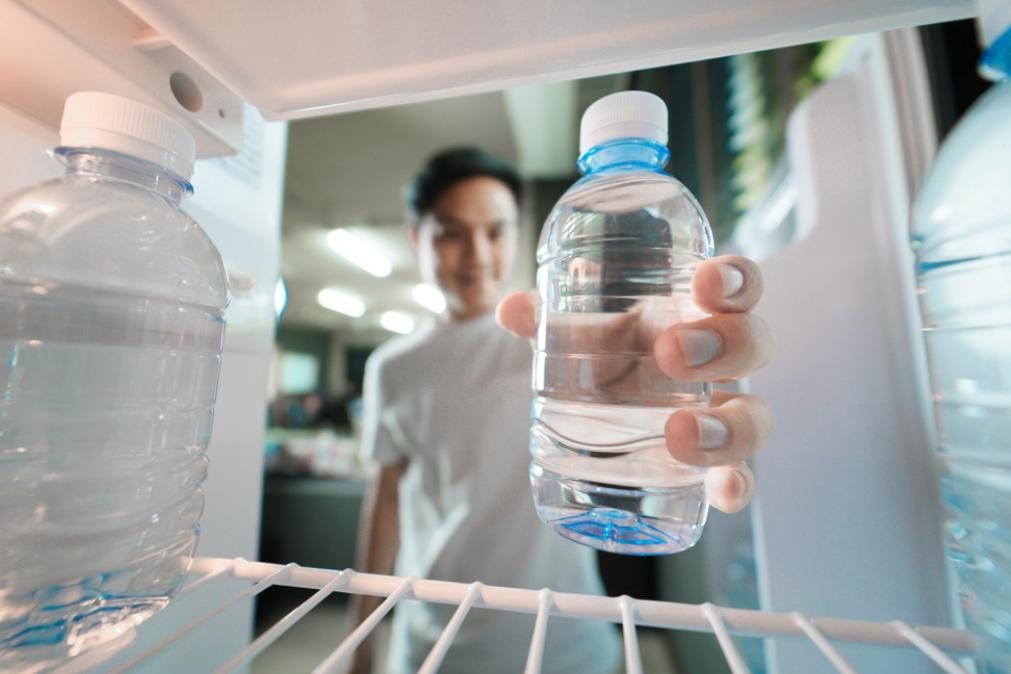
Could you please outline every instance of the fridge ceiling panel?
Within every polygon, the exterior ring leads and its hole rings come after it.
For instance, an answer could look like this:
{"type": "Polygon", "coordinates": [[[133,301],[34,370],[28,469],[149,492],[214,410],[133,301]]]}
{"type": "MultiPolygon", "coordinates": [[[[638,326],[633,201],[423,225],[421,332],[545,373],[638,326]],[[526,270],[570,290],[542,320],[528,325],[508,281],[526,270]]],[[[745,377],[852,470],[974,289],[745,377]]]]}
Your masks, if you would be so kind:
{"type": "Polygon", "coordinates": [[[243,103],[235,93],[220,83],[168,41],[163,39],[115,0],[89,0],[75,3],[64,0],[19,0],[15,2],[0,2],[0,103],[55,132],[59,127],[65,100],[75,91],[98,90],[125,96],[160,109],[185,123],[197,142],[198,157],[203,158],[235,153],[243,141],[243,103]]]}
{"type": "Polygon", "coordinates": [[[831,37],[964,18],[975,13],[972,0],[634,0],[611,2],[576,0],[373,0],[369,1],[297,0],[282,2],[271,0],[120,0],[125,5],[229,87],[272,119],[292,119],[506,88],[518,85],[598,75],[827,39],[831,37]]]}

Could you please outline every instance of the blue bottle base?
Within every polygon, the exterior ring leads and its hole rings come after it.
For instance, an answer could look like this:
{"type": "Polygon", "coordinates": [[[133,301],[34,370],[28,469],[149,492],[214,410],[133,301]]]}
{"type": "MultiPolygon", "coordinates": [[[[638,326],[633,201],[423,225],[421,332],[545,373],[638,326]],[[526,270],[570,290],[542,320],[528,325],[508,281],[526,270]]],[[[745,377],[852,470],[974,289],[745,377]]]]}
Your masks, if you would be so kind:
{"type": "Polygon", "coordinates": [[[565,538],[592,548],[613,553],[642,556],[672,554],[692,547],[702,534],[708,510],[703,483],[667,488],[641,488],[601,484],[562,476],[534,462],[531,466],[530,475],[535,505],[539,517],[548,526],[565,538]]]}
{"type": "Polygon", "coordinates": [[[134,627],[161,610],[169,602],[167,597],[134,598],[107,598],[102,600],[99,607],[82,614],[63,615],[25,627],[5,640],[5,644],[0,649],[0,672],[15,672],[26,674],[46,672],[57,666],[62,666],[61,672],[85,671],[118,653],[135,638],[134,627]]]}
{"type": "MultiPolygon", "coordinates": [[[[7,611],[0,619],[0,674],[41,674],[59,666],[61,672],[86,671],[112,656],[133,640],[135,627],[163,609],[185,579],[188,555],[182,568],[174,558],[156,569],[161,575],[150,581],[134,567],[65,581],[34,590],[10,591],[0,598],[0,609],[7,611]],[[138,590],[135,585],[142,583],[152,589],[146,592],[138,590]]],[[[190,534],[187,546],[191,554],[195,537],[190,534]]]]}

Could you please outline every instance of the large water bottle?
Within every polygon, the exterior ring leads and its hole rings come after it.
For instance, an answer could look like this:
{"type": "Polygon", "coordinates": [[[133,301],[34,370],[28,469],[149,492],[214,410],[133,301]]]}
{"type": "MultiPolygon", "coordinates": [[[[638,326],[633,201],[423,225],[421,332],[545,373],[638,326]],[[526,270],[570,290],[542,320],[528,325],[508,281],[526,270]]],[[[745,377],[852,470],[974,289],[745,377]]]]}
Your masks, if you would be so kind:
{"type": "Polygon", "coordinates": [[[943,500],[947,511],[946,531],[949,554],[961,580],[960,594],[968,624],[980,635],[989,672],[1011,673],[1011,80],[1011,2],[982,3],[982,36],[989,47],[982,60],[981,73],[999,81],[980,99],[953,130],[940,151],[915,204],[911,238],[916,255],[920,303],[931,379],[942,481],[943,500]]]}
{"type": "Polygon", "coordinates": [[[561,535],[594,548],[628,554],[664,554],[687,549],[699,539],[708,513],[703,470],[676,462],[666,450],[663,431],[667,417],[678,407],[708,405],[710,384],[671,380],[660,371],[652,353],[656,337],[671,324],[704,317],[691,298],[691,280],[697,263],[713,255],[713,235],[699,203],[681,183],[663,171],[668,161],[666,107],[660,98],[644,92],[622,92],[601,99],[589,107],[582,118],[579,167],[584,176],[563,195],[547,219],[538,248],[536,353],[534,361],[530,475],[539,518],[561,535]]]}
{"type": "Polygon", "coordinates": [[[94,647],[130,639],[133,627],[165,605],[183,582],[195,544],[203,500],[199,487],[206,474],[205,449],[210,435],[222,347],[227,287],[221,257],[202,229],[180,209],[180,199],[190,193],[195,141],[179,123],[147,106],[110,94],[83,91],[67,99],[56,155],[66,164],[66,176],[24,190],[0,202],[0,672],[35,672],[94,647]]]}

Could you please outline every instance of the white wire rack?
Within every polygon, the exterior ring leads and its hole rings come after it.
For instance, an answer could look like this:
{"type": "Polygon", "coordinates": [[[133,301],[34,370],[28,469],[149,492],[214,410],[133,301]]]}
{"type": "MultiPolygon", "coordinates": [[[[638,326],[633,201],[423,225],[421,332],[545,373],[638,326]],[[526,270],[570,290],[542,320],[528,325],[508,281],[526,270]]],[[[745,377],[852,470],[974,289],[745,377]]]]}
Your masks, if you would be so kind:
{"type": "Polygon", "coordinates": [[[550,616],[587,618],[618,622],[623,628],[626,674],[642,674],[636,625],[714,633],[733,674],[751,674],[731,635],[763,637],[807,637],[841,674],[855,674],[855,670],[831,643],[835,641],[917,649],[948,674],[968,674],[953,656],[973,654],[976,644],[966,631],[936,627],[912,626],[900,621],[881,623],[832,618],[811,618],[799,613],[777,613],[719,607],[709,603],[699,605],[640,600],[627,597],[606,597],[499,587],[475,583],[467,584],[302,567],[295,564],[280,565],[236,559],[199,558],[193,561],[191,580],[179,594],[187,594],[216,580],[227,578],[250,581],[250,585],[203,614],[195,616],[187,625],[108,672],[124,674],[182,639],[230,607],[275,585],[318,590],[216,670],[214,674],[230,673],[263,651],[333,592],[386,596],[378,608],[315,667],[312,674],[331,674],[344,661],[401,599],[412,599],[458,607],[417,674],[435,673],[468,613],[473,607],[536,614],[524,674],[539,674],[550,616]]]}

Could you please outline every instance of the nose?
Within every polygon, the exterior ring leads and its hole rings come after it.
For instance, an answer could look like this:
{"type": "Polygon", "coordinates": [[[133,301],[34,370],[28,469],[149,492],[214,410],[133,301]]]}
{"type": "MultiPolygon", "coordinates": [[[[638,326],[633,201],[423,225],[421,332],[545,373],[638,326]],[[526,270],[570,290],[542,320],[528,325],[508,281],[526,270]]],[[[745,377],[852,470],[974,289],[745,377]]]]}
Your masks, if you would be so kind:
{"type": "Polygon", "coordinates": [[[473,233],[467,237],[466,259],[475,266],[482,267],[490,265],[492,260],[492,243],[487,236],[481,233],[473,233]]]}

